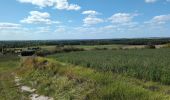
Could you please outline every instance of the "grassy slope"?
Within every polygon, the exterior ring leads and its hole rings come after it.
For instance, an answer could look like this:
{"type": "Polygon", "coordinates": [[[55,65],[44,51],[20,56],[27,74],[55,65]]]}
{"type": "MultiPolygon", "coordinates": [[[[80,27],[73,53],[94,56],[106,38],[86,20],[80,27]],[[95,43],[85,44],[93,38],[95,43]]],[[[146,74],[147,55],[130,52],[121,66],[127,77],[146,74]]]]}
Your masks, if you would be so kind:
{"type": "Polygon", "coordinates": [[[60,99],[69,100],[73,99],[76,100],[169,100],[170,96],[166,93],[163,92],[168,92],[169,87],[167,86],[160,86],[156,83],[149,82],[145,82],[131,78],[121,76],[121,75],[114,74],[111,72],[100,72],[93,69],[77,66],[61,63],[52,59],[36,58],[28,58],[28,59],[24,61],[22,65],[23,67],[18,71],[18,75],[22,77],[23,81],[23,83],[29,85],[38,89],[38,93],[53,97],[57,100],[62,100],[60,99]],[[160,89],[158,90],[152,90],[156,88],[150,86],[150,84],[155,85],[160,89]]]}
{"type": "Polygon", "coordinates": [[[138,50],[116,50],[96,51],[85,51],[81,52],[63,53],[49,56],[50,58],[55,59],[69,63],[71,63],[77,65],[81,65],[87,67],[98,69],[104,71],[111,71],[115,73],[122,73],[122,74],[135,77],[139,79],[150,80],[160,82],[164,84],[170,84],[170,61],[169,63],[170,57],[170,49],[140,49],[142,50],[136,49],[138,50]]]}
{"type": "Polygon", "coordinates": [[[22,99],[27,100],[26,98],[15,85],[14,80],[14,76],[12,74],[16,68],[20,66],[19,64],[19,60],[20,61],[18,57],[10,56],[0,56],[0,100],[18,100],[22,99]]]}

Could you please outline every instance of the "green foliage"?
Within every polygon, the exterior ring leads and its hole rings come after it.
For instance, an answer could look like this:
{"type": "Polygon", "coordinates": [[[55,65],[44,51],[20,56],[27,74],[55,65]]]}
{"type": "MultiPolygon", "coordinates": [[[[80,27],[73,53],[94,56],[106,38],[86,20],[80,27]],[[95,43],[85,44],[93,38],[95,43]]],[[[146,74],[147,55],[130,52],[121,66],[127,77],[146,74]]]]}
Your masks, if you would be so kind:
{"type": "Polygon", "coordinates": [[[103,71],[111,71],[114,73],[121,73],[125,75],[136,77],[136,78],[141,79],[155,81],[160,82],[164,84],[170,84],[170,80],[169,76],[170,70],[170,49],[143,49],[139,50],[113,50],[93,51],[76,52],[68,53],[63,53],[50,56],[50,58],[52,58],[69,63],[76,64],[74,65],[79,65],[96,69],[103,71]]]}
{"type": "Polygon", "coordinates": [[[133,45],[148,45],[146,44],[150,43],[154,45],[170,43],[170,38],[159,38],[155,39],[106,39],[84,40],[59,40],[61,41],[55,40],[40,40],[24,41],[0,41],[0,49],[3,45],[6,48],[17,48],[26,47],[47,45],[45,46],[49,45],[56,45],[60,46],[69,45],[81,45],[79,46],[84,45],[105,45],[116,44],[133,45]]]}
{"type": "Polygon", "coordinates": [[[6,56],[0,56],[0,72],[3,71],[11,70],[17,68],[15,67],[19,67],[19,57],[14,56],[10,55],[6,56]]]}
{"type": "Polygon", "coordinates": [[[165,45],[164,44],[163,48],[170,48],[170,43],[169,43],[165,45]]]}
{"type": "Polygon", "coordinates": [[[157,47],[155,45],[149,44],[150,45],[146,45],[145,48],[150,49],[155,49],[157,47]]]}
{"type": "Polygon", "coordinates": [[[54,48],[49,49],[51,48],[42,50],[36,52],[37,55],[40,56],[44,56],[57,53],[65,52],[69,52],[80,51],[84,51],[84,49],[82,48],[78,48],[70,46],[64,47],[58,47],[58,46],[54,48]]]}
{"type": "Polygon", "coordinates": [[[0,56],[0,100],[22,100],[20,99],[28,100],[28,98],[25,94],[21,93],[21,92],[17,86],[15,85],[14,80],[14,76],[11,74],[14,73],[16,69],[20,66],[19,63],[20,59],[19,58],[15,56],[10,56],[10,55],[8,56],[0,56]]]}
{"type": "MultiPolygon", "coordinates": [[[[134,79],[133,81],[116,74],[112,74],[111,72],[99,72],[95,70],[88,68],[71,65],[66,64],[55,61],[50,59],[46,59],[39,58],[36,60],[31,64],[35,65],[37,65],[31,68],[33,69],[29,69],[19,70],[26,72],[22,74],[17,73],[22,77],[24,84],[26,84],[30,86],[38,89],[38,93],[49,96],[54,97],[54,99],[59,100],[168,100],[169,96],[159,92],[153,92],[146,89],[141,86],[136,84],[136,82],[134,85],[134,79]],[[48,61],[48,65],[45,65],[45,69],[36,69],[39,64],[45,62],[43,61],[48,61]]],[[[27,67],[27,63],[24,62],[23,65],[27,67]]]]}

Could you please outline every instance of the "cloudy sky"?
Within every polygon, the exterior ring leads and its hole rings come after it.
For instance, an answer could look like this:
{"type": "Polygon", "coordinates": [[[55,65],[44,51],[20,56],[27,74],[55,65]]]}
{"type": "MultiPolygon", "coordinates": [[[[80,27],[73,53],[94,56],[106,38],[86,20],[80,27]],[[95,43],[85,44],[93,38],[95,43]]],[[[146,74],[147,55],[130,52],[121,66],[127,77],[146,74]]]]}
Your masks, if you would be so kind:
{"type": "Polygon", "coordinates": [[[65,39],[95,39],[118,38],[129,38],[152,37],[170,37],[170,0],[0,0],[0,40],[28,40],[65,39]]]}

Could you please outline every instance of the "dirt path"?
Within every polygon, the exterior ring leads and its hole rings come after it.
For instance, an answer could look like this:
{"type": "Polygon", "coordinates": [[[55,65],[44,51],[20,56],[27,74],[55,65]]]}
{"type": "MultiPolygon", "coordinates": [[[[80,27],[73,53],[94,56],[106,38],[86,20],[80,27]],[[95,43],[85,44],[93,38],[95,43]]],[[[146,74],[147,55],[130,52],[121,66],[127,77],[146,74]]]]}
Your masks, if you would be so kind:
{"type": "Polygon", "coordinates": [[[20,82],[21,79],[19,77],[15,76],[15,80],[14,80],[16,85],[20,88],[21,92],[26,92],[30,93],[30,96],[29,96],[31,100],[55,100],[53,98],[42,95],[36,94],[35,91],[36,93],[36,89],[32,88],[31,87],[22,85],[20,82]]]}

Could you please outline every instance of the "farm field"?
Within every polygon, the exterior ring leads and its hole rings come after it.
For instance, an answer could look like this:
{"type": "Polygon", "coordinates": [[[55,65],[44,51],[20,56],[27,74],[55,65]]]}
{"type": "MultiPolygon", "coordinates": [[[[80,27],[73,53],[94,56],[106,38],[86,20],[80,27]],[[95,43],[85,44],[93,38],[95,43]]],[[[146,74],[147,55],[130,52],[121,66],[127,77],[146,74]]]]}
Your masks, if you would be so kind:
{"type": "Polygon", "coordinates": [[[170,49],[138,49],[136,50],[114,50],[88,51],[76,52],[66,53],[62,53],[54,55],[48,56],[51,58],[68,63],[71,63],[75,65],[79,65],[84,66],[90,68],[97,69],[101,71],[112,71],[113,73],[117,73],[122,74],[126,76],[130,76],[135,77],[139,79],[149,80],[154,81],[160,82],[160,83],[169,85],[170,83],[170,57],[170,49]]]}

